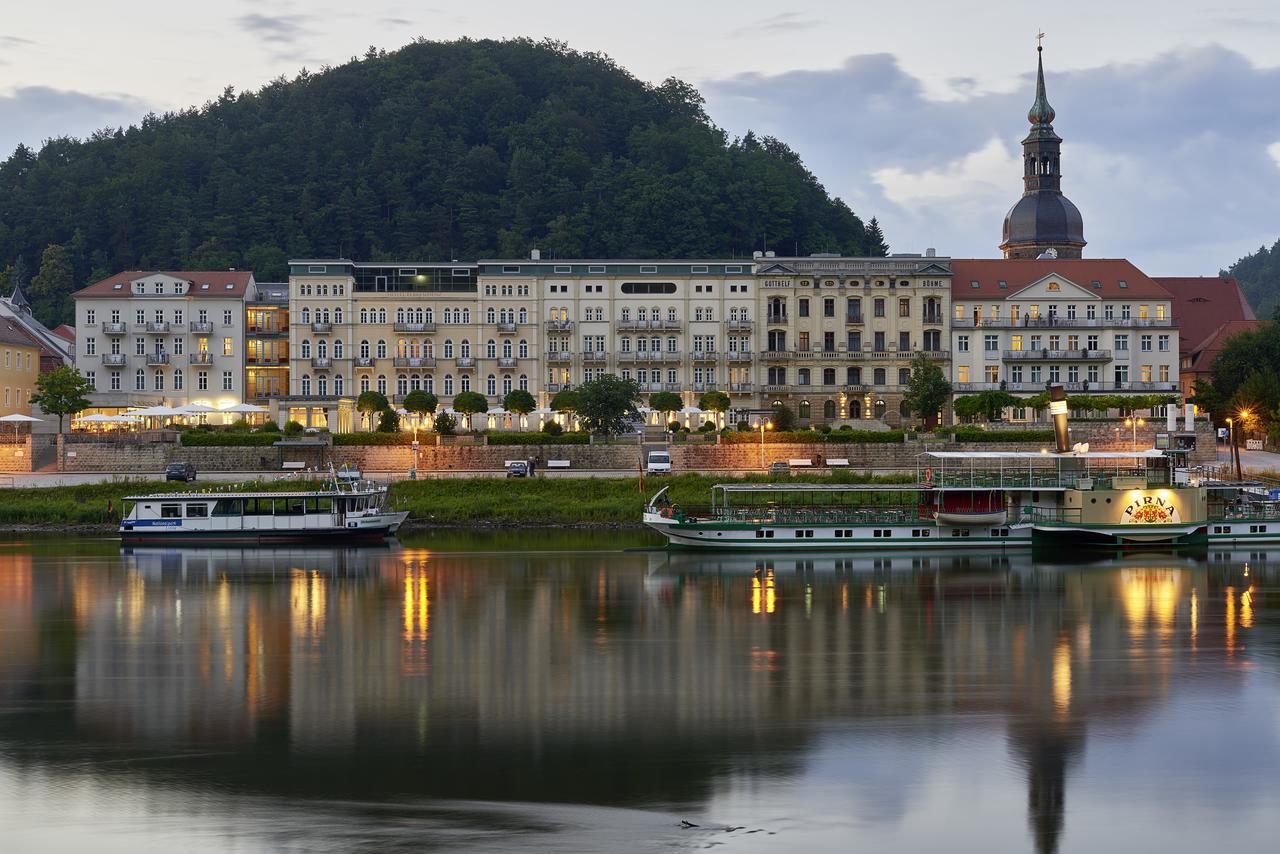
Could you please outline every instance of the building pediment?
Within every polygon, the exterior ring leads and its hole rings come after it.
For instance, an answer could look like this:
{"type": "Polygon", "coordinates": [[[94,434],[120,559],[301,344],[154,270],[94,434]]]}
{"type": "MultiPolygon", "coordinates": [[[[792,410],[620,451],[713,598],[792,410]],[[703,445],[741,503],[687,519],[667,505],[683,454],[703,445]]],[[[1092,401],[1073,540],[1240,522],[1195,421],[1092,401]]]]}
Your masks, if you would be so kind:
{"type": "Polygon", "coordinates": [[[952,273],[951,269],[947,266],[935,263],[929,263],[917,270],[917,275],[934,275],[951,277],[952,273]]]}
{"type": "Polygon", "coordinates": [[[1055,299],[1086,300],[1101,300],[1101,296],[1088,288],[1083,287],[1056,273],[1051,273],[1006,296],[1006,301],[1017,301],[1038,300],[1051,301],[1055,299]]]}
{"type": "Polygon", "coordinates": [[[796,271],[787,265],[778,263],[775,263],[760,267],[757,267],[756,271],[758,275],[796,275],[796,271]]]}

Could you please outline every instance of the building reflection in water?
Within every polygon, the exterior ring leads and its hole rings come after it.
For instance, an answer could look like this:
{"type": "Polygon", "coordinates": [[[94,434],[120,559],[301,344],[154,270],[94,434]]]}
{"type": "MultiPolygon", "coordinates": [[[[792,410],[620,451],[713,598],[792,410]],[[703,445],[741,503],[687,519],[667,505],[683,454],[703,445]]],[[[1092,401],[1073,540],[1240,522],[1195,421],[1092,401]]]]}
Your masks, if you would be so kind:
{"type": "MultiPolygon", "coordinates": [[[[816,722],[917,720],[924,726],[988,726],[1002,720],[1010,751],[1025,771],[1032,839],[1038,852],[1055,851],[1063,831],[1068,781],[1093,725],[1139,720],[1162,702],[1190,667],[1228,684],[1262,612],[1268,568],[1243,558],[1128,557],[1097,566],[1045,566],[1021,557],[753,558],[644,553],[599,556],[590,552],[461,554],[411,549],[188,552],[138,549],[87,569],[73,559],[55,560],[34,575],[30,556],[0,556],[0,619],[4,619],[0,697],[18,696],[34,678],[65,677],[72,686],[67,737],[111,742],[117,749],[222,745],[274,765],[247,778],[239,767],[205,769],[243,786],[323,794],[408,792],[432,797],[694,804],[704,801],[727,775],[764,767],[783,774],[803,763],[816,722]],[[47,655],[51,625],[57,625],[63,656],[47,655]]],[[[18,738],[19,715],[0,727],[0,739],[18,738]]]]}

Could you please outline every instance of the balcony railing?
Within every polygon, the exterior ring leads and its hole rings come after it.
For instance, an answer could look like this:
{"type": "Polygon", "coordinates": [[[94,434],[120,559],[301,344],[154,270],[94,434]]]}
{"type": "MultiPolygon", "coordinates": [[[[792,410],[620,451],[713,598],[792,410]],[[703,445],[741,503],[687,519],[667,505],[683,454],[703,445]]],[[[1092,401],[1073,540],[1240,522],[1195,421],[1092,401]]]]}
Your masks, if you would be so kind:
{"type": "Polygon", "coordinates": [[[433,333],[437,331],[437,325],[433,322],[424,322],[420,323],[404,322],[396,322],[393,326],[394,332],[415,333],[433,333]]]}
{"type": "Polygon", "coordinates": [[[923,323],[930,325],[943,325],[946,321],[945,315],[941,313],[934,313],[926,312],[923,316],[923,323]]]}
{"type": "Polygon", "coordinates": [[[454,363],[457,368],[475,368],[475,361],[474,357],[460,357],[455,358],[454,363]]]}
{"type": "Polygon", "coordinates": [[[695,383],[693,385],[693,390],[696,392],[701,392],[716,391],[719,387],[718,383],[695,383]]]}
{"type": "MultiPolygon", "coordinates": [[[[251,356],[246,359],[246,365],[257,367],[276,367],[288,365],[289,359],[283,356],[251,356]]],[[[206,354],[204,360],[197,364],[207,364],[211,363],[211,359],[206,354]]]]}
{"type": "Polygon", "coordinates": [[[517,324],[513,322],[499,322],[497,325],[498,333],[511,334],[517,332],[517,324]]]}
{"type": "Polygon", "coordinates": [[[517,359],[513,357],[498,357],[498,364],[499,368],[515,368],[517,364],[517,359]]]}
{"type": "Polygon", "coordinates": [[[557,393],[563,390],[566,390],[571,387],[569,384],[553,383],[547,383],[545,387],[547,392],[553,393],[557,393]]]}
{"type": "Polygon", "coordinates": [[[436,367],[436,359],[432,357],[395,357],[393,360],[394,367],[401,368],[432,368],[436,367]]]}
{"type": "Polygon", "coordinates": [[[859,313],[847,314],[845,320],[846,324],[852,324],[856,325],[865,323],[865,319],[863,315],[859,313]]]}
{"type": "Polygon", "coordinates": [[[846,393],[862,394],[867,393],[870,389],[869,385],[861,384],[846,384],[842,386],[842,391],[846,393]]]}
{"type": "Polygon", "coordinates": [[[571,353],[567,351],[554,351],[546,353],[546,358],[548,362],[562,363],[571,361],[572,357],[571,353]]]}
{"type": "Polygon", "coordinates": [[[582,357],[584,362],[593,363],[598,363],[607,361],[607,353],[604,351],[593,351],[591,352],[585,352],[582,357]]]}
{"type": "Polygon", "coordinates": [[[1024,392],[1037,393],[1045,390],[1051,385],[1059,385],[1069,392],[1123,392],[1178,391],[1178,383],[1171,381],[1135,381],[1118,383],[1100,381],[1028,382],[1001,381],[1003,382],[962,382],[953,384],[955,392],[977,392],[991,390],[1003,390],[1011,392],[1024,392]]]}
{"type": "Polygon", "coordinates": [[[374,363],[374,359],[371,357],[362,357],[358,356],[353,359],[355,367],[373,367],[374,363]]]}
{"type": "Polygon", "coordinates": [[[780,314],[771,313],[767,315],[767,323],[771,325],[784,325],[789,323],[787,314],[784,313],[780,314]]]}
{"type": "Polygon", "coordinates": [[[730,383],[728,387],[731,392],[748,393],[752,391],[753,387],[751,383],[730,383]]]}
{"type": "Polygon", "coordinates": [[[764,361],[777,361],[790,360],[796,355],[795,351],[787,350],[769,349],[761,352],[761,356],[764,361]]]}
{"type": "Polygon", "coordinates": [[[310,361],[313,368],[322,369],[327,369],[332,367],[332,359],[328,357],[313,357],[310,361]]]}
{"type": "Polygon", "coordinates": [[[729,362],[745,362],[749,363],[753,360],[754,354],[750,352],[736,352],[730,351],[727,356],[729,362]]]}
{"type": "MultiPolygon", "coordinates": [[[[247,334],[257,336],[268,336],[287,335],[289,330],[288,325],[270,326],[251,325],[247,327],[247,334]]],[[[196,328],[197,324],[191,324],[192,332],[202,332],[207,333],[212,331],[212,324],[203,324],[201,325],[210,328],[198,330],[196,328]]]]}
{"type": "Polygon", "coordinates": [[[190,324],[190,332],[197,334],[209,334],[213,332],[213,323],[206,321],[197,321],[190,324]]]}
{"type": "Polygon", "coordinates": [[[1007,361],[1036,360],[1075,361],[1110,361],[1112,357],[1112,350],[1083,349],[1051,350],[1047,349],[1026,349],[1022,350],[1004,350],[1002,358],[1007,361]]]}
{"type": "Polygon", "coordinates": [[[167,322],[149,322],[145,325],[147,333],[155,334],[158,333],[168,333],[173,331],[171,324],[167,322]]]}
{"type": "Polygon", "coordinates": [[[168,365],[170,361],[170,354],[162,352],[154,352],[146,355],[146,365],[168,365]]]}
{"type": "Polygon", "coordinates": [[[209,365],[213,363],[213,357],[211,353],[207,352],[196,352],[189,355],[189,360],[191,364],[200,364],[209,365]]]}
{"type": "Polygon", "coordinates": [[[729,331],[730,330],[751,330],[754,321],[747,319],[731,319],[727,321],[729,331]]]}
{"type": "Polygon", "coordinates": [[[127,324],[120,322],[103,322],[102,327],[103,333],[109,335],[122,335],[127,333],[127,324]]]}
{"type": "Polygon", "coordinates": [[[763,393],[767,394],[784,393],[789,390],[789,386],[782,384],[767,384],[762,387],[763,393]]]}
{"type": "Polygon", "coordinates": [[[105,366],[124,366],[126,363],[126,356],[123,354],[117,354],[107,353],[102,355],[102,361],[105,366]]]}
{"type": "Polygon", "coordinates": [[[692,360],[695,362],[700,362],[704,363],[709,362],[715,362],[718,356],[718,352],[705,350],[703,351],[694,351],[692,355],[692,360]]]}
{"type": "Polygon", "coordinates": [[[1179,324],[1176,319],[1166,318],[1161,319],[1117,318],[1071,318],[1060,316],[1032,318],[1024,315],[1017,318],[1002,317],[998,318],[984,318],[962,317],[954,318],[950,321],[952,328],[1033,329],[1057,328],[1061,329],[1084,328],[1177,328],[1179,324]]]}
{"type": "Polygon", "coordinates": [[[678,328],[678,321],[672,322],[674,326],[666,326],[661,319],[647,320],[622,319],[616,322],[616,328],[620,331],[638,331],[661,330],[665,328],[678,328]]]}
{"type": "Polygon", "coordinates": [[[311,331],[314,333],[330,333],[333,331],[333,327],[332,323],[316,322],[310,324],[311,331]]]}
{"type": "Polygon", "coordinates": [[[547,331],[571,331],[573,327],[573,322],[566,320],[549,320],[545,322],[547,331]]]}

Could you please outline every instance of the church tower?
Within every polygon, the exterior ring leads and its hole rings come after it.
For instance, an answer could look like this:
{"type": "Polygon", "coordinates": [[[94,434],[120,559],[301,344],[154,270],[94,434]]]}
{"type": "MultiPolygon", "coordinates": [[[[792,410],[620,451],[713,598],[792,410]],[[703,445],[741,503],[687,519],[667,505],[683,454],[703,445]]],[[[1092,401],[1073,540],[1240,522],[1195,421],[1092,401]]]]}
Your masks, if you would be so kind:
{"type": "Polygon", "coordinates": [[[1003,240],[1000,246],[1005,258],[1036,258],[1050,250],[1059,258],[1080,258],[1084,245],[1082,216],[1075,205],[1062,194],[1060,180],[1060,148],[1062,140],[1055,133],[1052,124],[1055,114],[1047,99],[1042,62],[1042,47],[1038,47],[1038,64],[1035,100],[1028,114],[1031,130],[1023,141],[1024,191],[1022,198],[1008,211],[1003,223],[1003,240]]]}

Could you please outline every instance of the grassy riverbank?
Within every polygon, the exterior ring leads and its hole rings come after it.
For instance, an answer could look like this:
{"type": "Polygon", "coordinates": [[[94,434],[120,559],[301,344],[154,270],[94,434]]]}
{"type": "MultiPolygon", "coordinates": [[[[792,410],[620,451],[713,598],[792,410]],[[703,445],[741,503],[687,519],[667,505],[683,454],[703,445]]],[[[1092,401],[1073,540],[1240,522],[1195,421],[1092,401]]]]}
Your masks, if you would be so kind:
{"type": "MultiPolygon", "coordinates": [[[[689,506],[707,505],[713,483],[770,483],[766,476],[739,478],[687,474],[668,478],[646,478],[646,493],[639,492],[637,478],[545,478],[521,479],[463,478],[396,482],[391,488],[391,504],[397,509],[409,510],[411,524],[442,526],[567,526],[571,525],[638,526],[644,502],[664,486],[670,486],[672,501],[689,506]]],[[[118,481],[74,486],[0,490],[0,526],[13,528],[60,529],[108,523],[107,505],[118,515],[123,496],[140,493],[186,491],[194,487],[179,483],[118,481]]],[[[775,478],[776,482],[854,483],[911,481],[911,477],[878,477],[844,474],[827,477],[808,475],[775,478]]],[[[254,487],[235,484],[232,488],[298,489],[299,482],[275,482],[254,487]]],[[[226,485],[200,483],[195,489],[215,489],[226,485]]]]}

